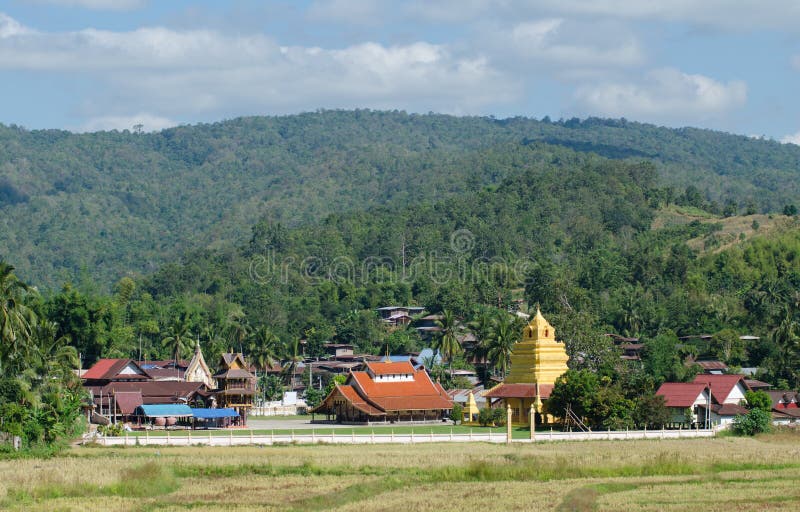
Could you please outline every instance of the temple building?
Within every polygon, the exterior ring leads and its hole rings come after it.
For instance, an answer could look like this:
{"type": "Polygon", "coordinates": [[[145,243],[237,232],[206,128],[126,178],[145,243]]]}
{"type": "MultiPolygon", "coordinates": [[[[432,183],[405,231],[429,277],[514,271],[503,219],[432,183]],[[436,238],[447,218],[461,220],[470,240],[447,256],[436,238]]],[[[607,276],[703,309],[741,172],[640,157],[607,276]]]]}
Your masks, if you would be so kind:
{"type": "Polygon", "coordinates": [[[536,414],[541,415],[543,402],[549,397],[557,378],[568,370],[567,362],[568,358],[564,344],[555,340],[555,330],[537,309],[536,314],[523,330],[522,340],[514,346],[510,359],[510,371],[503,382],[484,394],[488,405],[502,401],[504,407],[510,405],[512,416],[512,423],[522,425],[530,424],[531,410],[532,406],[536,414]]]}
{"type": "Polygon", "coordinates": [[[253,402],[256,391],[256,378],[249,370],[242,353],[222,353],[219,364],[220,372],[213,376],[217,383],[217,388],[215,393],[216,405],[221,408],[232,408],[240,415],[236,420],[236,425],[246,425],[248,413],[253,406],[253,402]]]}
{"type": "Polygon", "coordinates": [[[448,418],[452,407],[452,402],[440,384],[433,382],[425,369],[415,370],[410,362],[391,362],[388,358],[380,362],[366,362],[364,371],[352,371],[344,384],[337,384],[327,397],[310,413],[315,414],[325,414],[328,420],[343,423],[399,422],[438,421],[448,418]]]}
{"type": "Polygon", "coordinates": [[[183,378],[188,382],[202,382],[210,389],[216,388],[216,383],[213,378],[212,374],[203,356],[200,346],[199,340],[197,340],[195,348],[195,354],[188,364],[183,378]]]}

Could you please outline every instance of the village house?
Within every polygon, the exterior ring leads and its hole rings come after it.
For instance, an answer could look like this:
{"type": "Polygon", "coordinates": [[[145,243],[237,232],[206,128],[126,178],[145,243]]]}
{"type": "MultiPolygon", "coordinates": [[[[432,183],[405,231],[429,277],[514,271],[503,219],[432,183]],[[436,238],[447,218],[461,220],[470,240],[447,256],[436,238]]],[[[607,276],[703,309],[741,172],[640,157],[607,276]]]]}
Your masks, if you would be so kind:
{"type": "Polygon", "coordinates": [[[100,359],[90,369],[83,373],[82,379],[85,389],[89,392],[92,406],[92,412],[98,416],[92,417],[95,422],[109,422],[126,421],[138,406],[146,404],[175,404],[204,403],[208,396],[208,388],[201,382],[186,382],[182,380],[154,380],[150,374],[131,359],[100,359]]]}
{"type": "Polygon", "coordinates": [[[692,423],[725,428],[731,425],[736,416],[747,414],[748,410],[744,406],[745,394],[749,389],[742,375],[701,374],[696,376],[692,383],[664,383],[658,390],[657,394],[665,397],[668,407],[673,408],[673,419],[675,423],[688,424],[690,416],[692,423]],[[703,391],[711,396],[699,397],[694,391],[703,391]],[[680,421],[681,413],[686,419],[680,421]],[[691,408],[691,414],[687,413],[687,408],[691,408]],[[686,405],[691,399],[692,405],[686,405]]]}
{"type": "Polygon", "coordinates": [[[440,384],[433,382],[424,368],[416,370],[409,361],[393,362],[387,358],[379,362],[366,362],[364,371],[352,371],[344,384],[337,384],[326,398],[310,413],[326,415],[327,420],[339,423],[409,422],[420,422],[441,421],[447,418],[452,407],[452,401],[440,384]]]}
{"type": "Polygon", "coordinates": [[[695,426],[699,423],[703,424],[705,420],[705,415],[699,407],[708,405],[712,400],[708,387],[702,383],[680,383],[664,382],[657,391],[655,395],[664,397],[665,405],[671,413],[670,426],[695,426]]]}
{"type": "Polygon", "coordinates": [[[800,423],[800,394],[793,391],[786,391],[776,390],[767,392],[772,401],[772,414],[773,424],[780,425],[792,425],[800,423]]]}
{"type": "Polygon", "coordinates": [[[522,340],[515,345],[510,360],[510,371],[502,383],[484,393],[488,406],[492,407],[494,402],[501,401],[504,406],[511,408],[511,420],[513,424],[530,425],[532,419],[537,422],[552,422],[552,418],[542,417],[542,405],[549,397],[557,378],[567,371],[568,356],[564,344],[555,340],[555,330],[537,309],[536,314],[523,330],[522,340]]]}
{"type": "Polygon", "coordinates": [[[387,306],[376,309],[382,321],[390,326],[402,326],[410,324],[413,320],[413,315],[418,315],[423,313],[425,308],[417,306],[387,306]]]}

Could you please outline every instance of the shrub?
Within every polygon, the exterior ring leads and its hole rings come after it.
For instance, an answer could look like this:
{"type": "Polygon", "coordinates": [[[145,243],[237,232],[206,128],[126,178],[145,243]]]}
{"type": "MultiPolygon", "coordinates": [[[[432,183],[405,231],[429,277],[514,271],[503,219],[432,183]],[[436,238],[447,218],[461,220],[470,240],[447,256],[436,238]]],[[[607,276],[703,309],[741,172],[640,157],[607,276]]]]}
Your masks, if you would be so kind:
{"type": "Polygon", "coordinates": [[[740,435],[746,435],[751,436],[760,433],[769,431],[771,426],[771,414],[759,408],[755,408],[750,410],[747,414],[736,416],[733,422],[733,428],[734,432],[740,435]]]}
{"type": "Polygon", "coordinates": [[[463,409],[462,405],[458,403],[454,403],[453,406],[450,417],[453,422],[456,423],[460,422],[463,418],[463,409]]]}

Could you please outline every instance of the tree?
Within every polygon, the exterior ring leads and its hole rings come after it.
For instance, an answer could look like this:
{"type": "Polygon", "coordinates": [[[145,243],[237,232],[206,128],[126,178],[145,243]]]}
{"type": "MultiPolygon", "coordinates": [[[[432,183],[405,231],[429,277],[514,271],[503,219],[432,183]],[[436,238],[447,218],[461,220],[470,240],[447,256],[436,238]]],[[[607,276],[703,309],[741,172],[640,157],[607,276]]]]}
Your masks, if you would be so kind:
{"type": "Polygon", "coordinates": [[[772,399],[765,391],[748,391],[745,393],[746,407],[749,409],[760,409],[768,413],[771,413],[772,407],[772,399]]]}
{"type": "Polygon", "coordinates": [[[783,210],[783,214],[787,216],[793,216],[797,215],[798,211],[797,206],[793,204],[788,204],[784,206],[783,210]]]}
{"type": "Polygon", "coordinates": [[[458,323],[454,313],[449,310],[444,310],[441,315],[441,319],[437,320],[436,324],[440,329],[437,335],[434,339],[434,350],[438,350],[444,359],[448,361],[449,372],[452,376],[453,362],[454,357],[463,350],[458,339],[458,323]]]}
{"type": "Polygon", "coordinates": [[[182,354],[186,353],[191,348],[192,342],[192,334],[190,331],[190,319],[188,311],[183,311],[174,319],[167,331],[167,336],[162,339],[162,346],[169,348],[172,356],[176,362],[180,360],[182,354]]]}
{"type": "Polygon", "coordinates": [[[752,436],[759,433],[768,432],[771,427],[771,414],[760,408],[753,408],[744,415],[739,415],[734,418],[732,426],[734,432],[743,435],[752,436]]]}
{"type": "Polygon", "coordinates": [[[593,413],[593,409],[600,386],[597,374],[587,370],[568,370],[565,374],[561,375],[556,381],[550,396],[545,403],[546,412],[561,418],[566,418],[568,408],[580,418],[589,418],[593,413]]]}
{"type": "Polygon", "coordinates": [[[712,336],[710,343],[710,350],[720,359],[730,365],[740,365],[746,358],[745,345],[744,341],[740,339],[739,335],[731,329],[723,329],[712,336]]]}
{"type": "Polygon", "coordinates": [[[14,267],[0,260],[0,371],[5,372],[13,371],[13,367],[20,368],[24,366],[24,362],[28,355],[31,327],[37,317],[32,310],[25,305],[25,298],[32,291],[27,285],[19,280],[13,272],[14,267]]]}
{"type": "Polygon", "coordinates": [[[279,362],[281,349],[279,338],[272,331],[269,327],[263,325],[258,327],[250,334],[248,347],[250,360],[260,369],[265,371],[279,362]]]}
{"type": "Polygon", "coordinates": [[[300,352],[300,347],[299,338],[293,338],[285,343],[283,347],[283,352],[282,359],[284,360],[282,372],[287,386],[292,387],[294,376],[300,364],[303,360],[303,357],[300,352]]]}
{"type": "Polygon", "coordinates": [[[513,349],[520,336],[519,330],[515,328],[513,321],[508,313],[501,311],[495,318],[488,349],[488,357],[495,374],[504,377],[508,370],[513,349]]]}

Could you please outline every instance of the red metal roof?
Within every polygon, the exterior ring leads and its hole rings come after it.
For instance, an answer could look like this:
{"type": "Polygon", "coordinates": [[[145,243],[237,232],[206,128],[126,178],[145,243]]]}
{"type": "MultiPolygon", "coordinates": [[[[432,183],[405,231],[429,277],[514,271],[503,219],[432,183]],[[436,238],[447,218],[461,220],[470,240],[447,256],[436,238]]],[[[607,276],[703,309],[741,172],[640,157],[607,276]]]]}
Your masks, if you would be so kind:
{"type": "Polygon", "coordinates": [[[666,407],[674,407],[687,408],[693,406],[695,402],[701,394],[706,389],[706,385],[701,383],[663,383],[656,393],[656,395],[664,396],[666,407]]]}
{"type": "Polygon", "coordinates": [[[140,390],[138,391],[118,392],[114,393],[114,400],[117,407],[123,415],[131,415],[138,406],[143,404],[143,398],[140,390]]]}
{"type": "Polygon", "coordinates": [[[703,361],[695,361],[695,364],[699,365],[705,370],[724,370],[728,368],[727,364],[721,361],[715,360],[707,360],[703,361]]]}
{"type": "Polygon", "coordinates": [[[693,382],[705,384],[711,389],[712,396],[716,402],[723,404],[737,384],[741,382],[745,390],[749,390],[742,375],[724,375],[702,374],[696,376],[693,382]]]}
{"type": "MultiPolygon", "coordinates": [[[[536,384],[520,383],[502,383],[483,394],[488,398],[532,398],[536,397],[536,384]]],[[[550,384],[539,384],[540,399],[548,399],[554,386],[550,384]]]]}
{"type": "Polygon", "coordinates": [[[81,376],[85,380],[111,380],[118,376],[120,372],[129,364],[134,365],[138,371],[142,372],[142,374],[127,374],[121,377],[127,379],[149,379],[150,377],[134,362],[130,359],[100,359],[88,370],[81,376]]]}
{"type": "Polygon", "coordinates": [[[367,362],[366,365],[371,372],[376,375],[391,375],[410,374],[414,374],[415,372],[414,368],[409,361],[395,362],[382,362],[367,362]]]}

